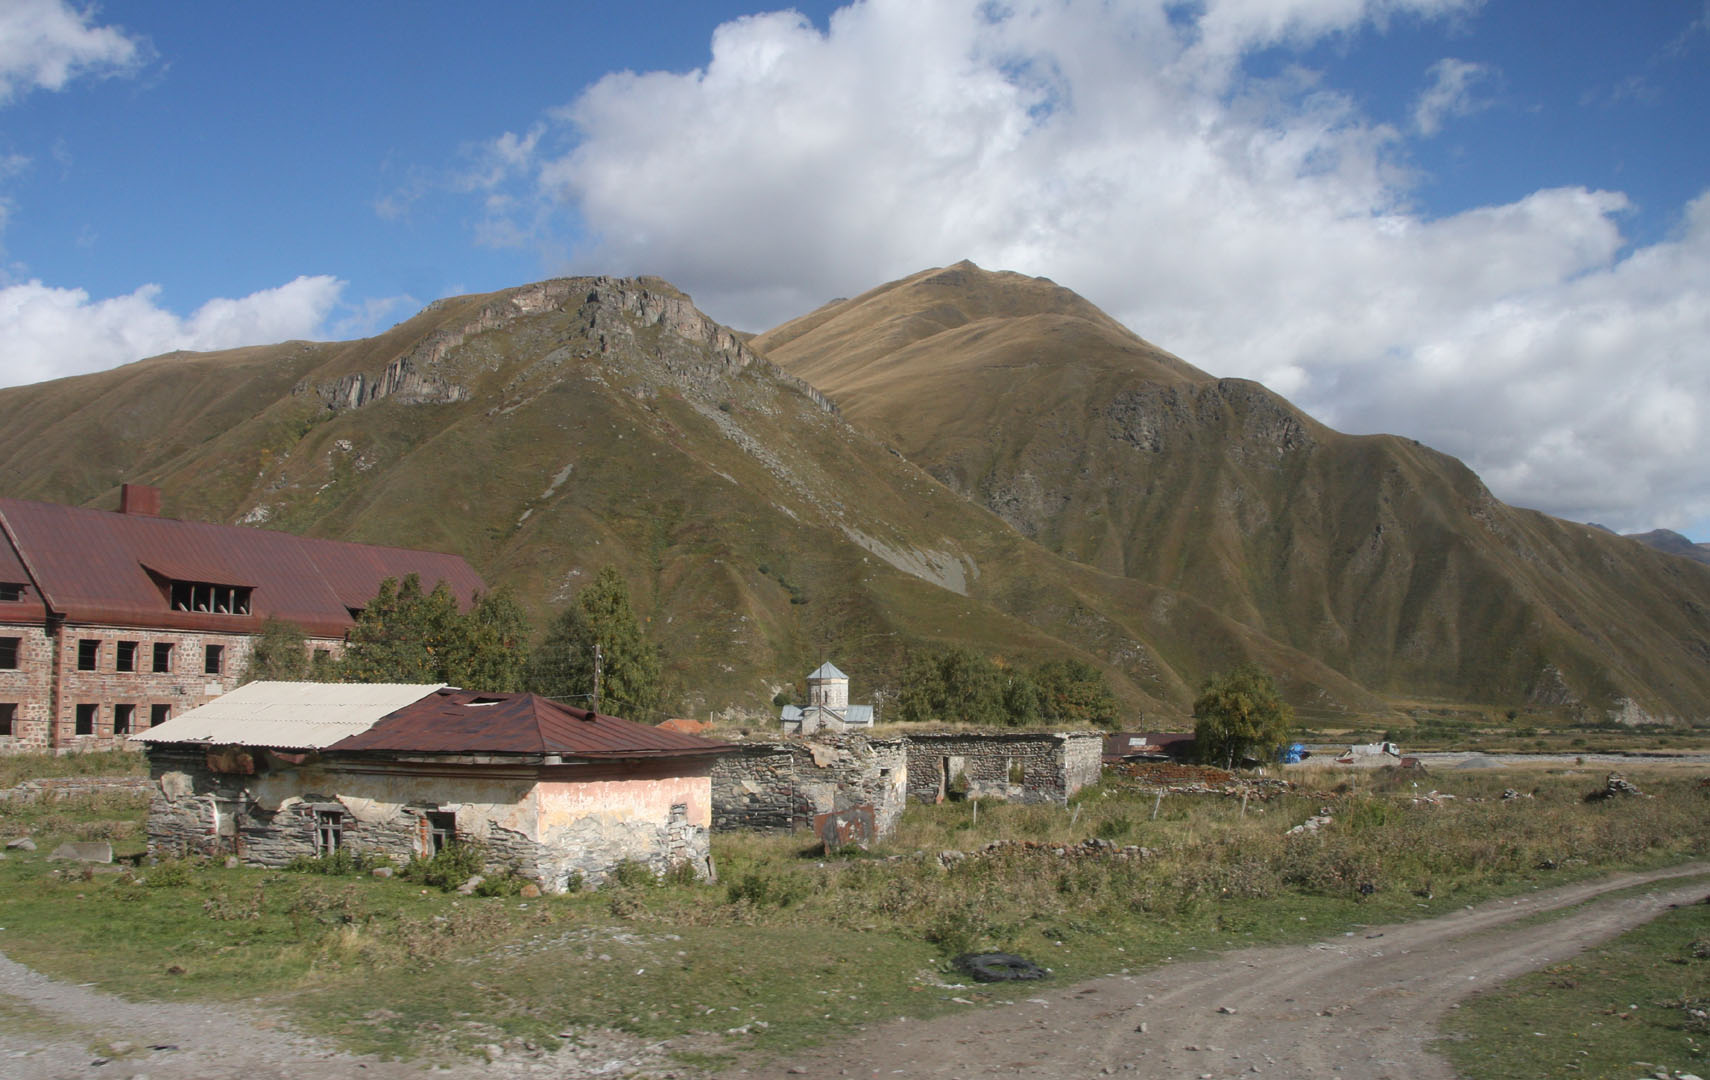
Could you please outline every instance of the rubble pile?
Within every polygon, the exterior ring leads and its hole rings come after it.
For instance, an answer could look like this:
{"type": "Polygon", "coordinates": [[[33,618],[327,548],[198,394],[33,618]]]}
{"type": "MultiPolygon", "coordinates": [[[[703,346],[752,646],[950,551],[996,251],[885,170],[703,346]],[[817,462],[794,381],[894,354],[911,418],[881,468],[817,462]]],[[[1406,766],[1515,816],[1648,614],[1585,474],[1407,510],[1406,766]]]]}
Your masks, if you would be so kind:
{"type": "MultiPolygon", "coordinates": [[[[946,850],[938,853],[937,860],[945,868],[969,858],[1018,854],[1040,854],[1065,859],[1090,858],[1145,859],[1155,854],[1151,849],[1137,845],[1120,846],[1107,839],[1090,838],[1076,844],[1023,840],[994,840],[972,851],[946,850]]],[[[909,856],[893,856],[894,860],[909,856]]]]}
{"type": "Polygon", "coordinates": [[[1607,775],[1603,788],[1586,796],[1586,801],[1591,802],[1623,797],[1631,797],[1650,798],[1645,793],[1613,771],[1607,775]]]}
{"type": "Polygon", "coordinates": [[[1165,762],[1132,761],[1111,765],[1108,770],[1116,776],[1153,787],[1161,787],[1173,793],[1193,793],[1241,796],[1264,800],[1294,789],[1290,782],[1279,778],[1257,777],[1242,777],[1230,771],[1210,766],[1165,762]]]}

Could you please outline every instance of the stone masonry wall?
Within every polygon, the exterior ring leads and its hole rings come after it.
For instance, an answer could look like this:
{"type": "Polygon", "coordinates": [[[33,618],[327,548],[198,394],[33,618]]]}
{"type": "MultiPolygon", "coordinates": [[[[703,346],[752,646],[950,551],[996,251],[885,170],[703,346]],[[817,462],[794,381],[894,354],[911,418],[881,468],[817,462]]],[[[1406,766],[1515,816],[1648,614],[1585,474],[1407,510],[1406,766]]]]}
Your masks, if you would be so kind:
{"type": "Polygon", "coordinates": [[[750,829],[772,831],[811,828],[813,816],[863,805],[873,805],[878,836],[889,835],[905,805],[907,785],[907,753],[901,739],[874,739],[858,734],[821,733],[808,740],[784,740],[742,744],[742,750],[719,757],[712,767],[713,828],[718,829],[750,829]]]}
{"type": "Polygon", "coordinates": [[[0,711],[10,711],[13,716],[10,734],[0,733],[0,753],[48,750],[51,745],[50,727],[53,678],[53,642],[40,625],[0,624],[0,637],[18,638],[17,668],[0,670],[0,711]]]}
{"type": "Polygon", "coordinates": [[[936,802],[953,795],[970,798],[997,797],[1017,802],[1064,804],[1077,789],[1097,780],[1103,738],[1096,732],[1049,733],[1041,732],[957,732],[907,735],[909,796],[917,801],[936,802]]]}

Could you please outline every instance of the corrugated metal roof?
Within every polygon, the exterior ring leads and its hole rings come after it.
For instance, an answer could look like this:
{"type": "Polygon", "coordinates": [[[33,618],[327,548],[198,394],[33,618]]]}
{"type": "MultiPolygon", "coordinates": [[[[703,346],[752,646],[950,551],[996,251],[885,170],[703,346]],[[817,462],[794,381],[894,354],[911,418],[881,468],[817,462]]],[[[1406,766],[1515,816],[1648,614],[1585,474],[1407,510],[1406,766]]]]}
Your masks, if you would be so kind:
{"type": "Polygon", "coordinates": [[[558,754],[568,757],[596,759],[712,755],[733,748],[728,744],[572,707],[532,694],[483,694],[446,688],[399,709],[370,728],[330,747],[337,751],[382,751],[428,753],[497,753],[558,754]]]}
{"type": "Polygon", "coordinates": [[[810,680],[831,679],[847,680],[849,678],[829,662],[825,662],[806,678],[810,680]]]}
{"type": "Polygon", "coordinates": [[[0,622],[39,622],[45,618],[46,610],[34,581],[21,556],[14,546],[0,519],[0,584],[24,586],[17,601],[0,600],[0,622]]]}
{"type": "Polygon", "coordinates": [[[353,624],[348,609],[366,606],[383,580],[418,573],[426,590],[443,580],[465,608],[486,585],[461,556],[301,537],[275,531],[119,513],[20,500],[0,499],[0,525],[11,538],[50,608],[75,623],[251,632],[268,616],[291,621],[312,636],[339,636],[353,624]],[[250,616],[172,611],[168,600],[168,579],[253,587],[250,616]]]}
{"type": "Polygon", "coordinates": [[[136,741],[167,744],[198,743],[293,749],[323,749],[373,726],[384,717],[441,689],[444,684],[339,684],[261,681],[247,684],[133,737],[136,741]]]}

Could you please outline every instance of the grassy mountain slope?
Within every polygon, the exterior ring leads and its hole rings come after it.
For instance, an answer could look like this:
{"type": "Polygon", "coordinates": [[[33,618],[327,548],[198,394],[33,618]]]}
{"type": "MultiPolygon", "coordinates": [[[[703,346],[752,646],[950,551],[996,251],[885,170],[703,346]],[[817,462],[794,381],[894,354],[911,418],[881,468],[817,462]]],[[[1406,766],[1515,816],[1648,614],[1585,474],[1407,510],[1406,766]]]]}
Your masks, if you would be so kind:
{"type": "Polygon", "coordinates": [[[774,689],[831,657],[854,676],[858,701],[889,687],[911,646],[958,642],[1020,662],[1074,655],[1105,668],[1123,700],[1158,723],[1180,718],[1204,675],[1243,658],[1285,673],[1290,694],[1330,710],[1372,712],[1385,703],[1334,669],[1176,590],[1069,561],[1035,544],[840,418],[815,389],[775,369],[663,281],[568,279],[439,303],[378,337],[358,342],[278,345],[199,355],[171,354],[103,373],[0,392],[0,407],[28,422],[0,433],[0,493],[111,507],[122,480],[160,484],[169,514],[363,541],[437,548],[465,554],[491,583],[512,585],[539,618],[562,606],[604,564],[621,568],[668,659],[673,701],[682,709],[765,708],[774,689]]]}
{"type": "Polygon", "coordinates": [[[919,274],[824,308],[752,339],[753,348],[830,395],[849,418],[951,487],[1065,558],[1182,594],[1391,698],[1563,706],[1635,720],[1710,720],[1710,571],[1598,531],[1501,504],[1461,463],[1404,438],[1346,436],[1327,429],[1256,383],[1211,377],[1137,337],[1053,282],[961,265],[919,274]]]}

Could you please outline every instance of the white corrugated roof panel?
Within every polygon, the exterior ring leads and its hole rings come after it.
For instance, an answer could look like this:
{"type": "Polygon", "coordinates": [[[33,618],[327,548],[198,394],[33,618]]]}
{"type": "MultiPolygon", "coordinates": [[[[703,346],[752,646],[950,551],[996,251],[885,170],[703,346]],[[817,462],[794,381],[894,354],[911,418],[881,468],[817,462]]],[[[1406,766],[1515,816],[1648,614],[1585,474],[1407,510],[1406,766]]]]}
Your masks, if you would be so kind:
{"type": "Polygon", "coordinates": [[[252,682],[135,736],[133,740],[151,743],[199,743],[316,750],[367,730],[386,715],[442,689],[445,684],[350,684],[279,682],[252,682]]]}

